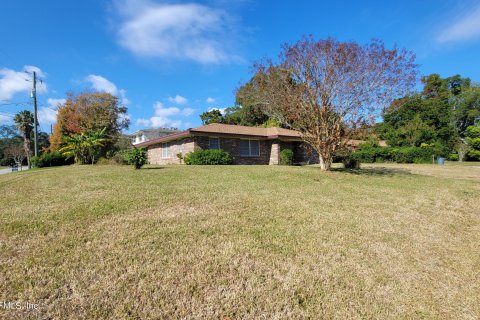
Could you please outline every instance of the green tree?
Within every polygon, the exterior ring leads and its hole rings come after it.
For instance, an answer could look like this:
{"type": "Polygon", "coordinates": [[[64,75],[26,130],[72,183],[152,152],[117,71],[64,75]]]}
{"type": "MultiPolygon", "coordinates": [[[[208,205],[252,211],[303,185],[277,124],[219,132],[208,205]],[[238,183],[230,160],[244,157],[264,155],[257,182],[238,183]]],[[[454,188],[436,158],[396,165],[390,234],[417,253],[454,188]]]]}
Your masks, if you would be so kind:
{"type": "Polygon", "coordinates": [[[203,124],[205,125],[213,123],[224,123],[225,120],[220,110],[216,109],[212,109],[211,111],[207,111],[201,114],[200,117],[202,121],[203,124]]]}
{"type": "Polygon", "coordinates": [[[14,118],[14,121],[17,127],[20,132],[24,142],[23,145],[25,153],[27,159],[28,167],[31,168],[31,147],[30,149],[31,141],[31,137],[33,129],[34,123],[33,114],[27,110],[23,110],[16,114],[14,118]]]}
{"type": "Polygon", "coordinates": [[[460,94],[453,98],[451,102],[453,106],[453,122],[458,134],[464,138],[467,127],[474,125],[476,121],[480,120],[480,87],[471,87],[464,91],[460,94]]]}
{"type": "Polygon", "coordinates": [[[474,117],[473,107],[477,102],[474,88],[472,88],[470,79],[457,75],[443,79],[436,73],[422,78],[424,88],[420,93],[408,96],[393,102],[383,113],[384,122],[376,127],[377,132],[382,139],[386,139],[391,146],[418,146],[423,143],[439,145],[445,154],[461,147],[462,133],[468,125],[471,125],[474,117]]]}
{"type": "MultiPolygon", "coordinates": [[[[9,165],[14,161],[10,154],[6,152],[7,148],[12,145],[22,145],[22,137],[18,135],[18,128],[14,125],[1,125],[0,128],[0,166],[4,166],[9,165]]],[[[23,145],[22,148],[23,150],[23,145]]]]}
{"type": "Polygon", "coordinates": [[[466,130],[465,134],[467,142],[470,147],[470,149],[467,154],[469,160],[480,161],[480,126],[469,126],[466,130]]]}

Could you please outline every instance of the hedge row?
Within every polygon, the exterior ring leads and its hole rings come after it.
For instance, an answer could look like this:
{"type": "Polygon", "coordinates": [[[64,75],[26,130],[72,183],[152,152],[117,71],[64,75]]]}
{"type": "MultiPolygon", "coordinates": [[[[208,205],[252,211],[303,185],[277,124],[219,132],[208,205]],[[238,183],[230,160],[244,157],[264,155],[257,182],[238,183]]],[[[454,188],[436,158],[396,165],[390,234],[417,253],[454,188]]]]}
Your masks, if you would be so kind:
{"type": "Polygon", "coordinates": [[[36,157],[35,156],[31,158],[31,162],[33,167],[38,168],[47,167],[58,166],[69,165],[73,163],[73,159],[68,159],[59,152],[57,151],[53,151],[55,152],[48,152],[36,157]]]}
{"type": "Polygon", "coordinates": [[[431,148],[415,147],[371,147],[358,150],[351,155],[352,158],[362,163],[386,162],[407,163],[432,163],[432,156],[435,155],[435,151],[431,148]]]}
{"type": "Polygon", "coordinates": [[[227,152],[222,150],[210,149],[205,150],[200,150],[188,153],[185,157],[184,160],[187,165],[228,165],[233,164],[233,159],[231,155],[227,152]]]}

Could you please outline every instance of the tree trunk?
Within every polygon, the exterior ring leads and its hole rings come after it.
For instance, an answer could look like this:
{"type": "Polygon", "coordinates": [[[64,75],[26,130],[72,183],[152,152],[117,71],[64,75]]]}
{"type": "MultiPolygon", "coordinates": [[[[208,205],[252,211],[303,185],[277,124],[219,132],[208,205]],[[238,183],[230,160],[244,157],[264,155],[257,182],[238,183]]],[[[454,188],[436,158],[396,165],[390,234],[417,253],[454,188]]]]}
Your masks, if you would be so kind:
{"type": "Polygon", "coordinates": [[[31,169],[31,162],[30,145],[30,141],[25,135],[24,137],[24,148],[26,155],[27,160],[28,168],[31,169]]]}
{"type": "Polygon", "coordinates": [[[325,155],[319,154],[320,166],[321,170],[324,171],[330,171],[331,169],[332,160],[332,156],[330,155],[325,155]]]}

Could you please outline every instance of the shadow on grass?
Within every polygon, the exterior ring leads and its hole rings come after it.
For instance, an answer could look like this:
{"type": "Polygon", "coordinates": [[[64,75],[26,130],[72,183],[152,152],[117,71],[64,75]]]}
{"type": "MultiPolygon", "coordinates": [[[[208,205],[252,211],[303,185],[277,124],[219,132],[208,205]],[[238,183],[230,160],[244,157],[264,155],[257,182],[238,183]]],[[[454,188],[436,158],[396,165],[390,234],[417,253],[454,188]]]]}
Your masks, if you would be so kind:
{"type": "Polygon", "coordinates": [[[156,167],[143,167],[139,170],[155,170],[166,169],[166,167],[158,167],[154,166],[156,167]]]}
{"type": "Polygon", "coordinates": [[[409,170],[397,168],[375,167],[377,168],[363,168],[357,169],[335,168],[330,169],[334,172],[341,172],[353,174],[357,175],[378,176],[385,176],[406,175],[410,175],[412,174],[409,170]]]}

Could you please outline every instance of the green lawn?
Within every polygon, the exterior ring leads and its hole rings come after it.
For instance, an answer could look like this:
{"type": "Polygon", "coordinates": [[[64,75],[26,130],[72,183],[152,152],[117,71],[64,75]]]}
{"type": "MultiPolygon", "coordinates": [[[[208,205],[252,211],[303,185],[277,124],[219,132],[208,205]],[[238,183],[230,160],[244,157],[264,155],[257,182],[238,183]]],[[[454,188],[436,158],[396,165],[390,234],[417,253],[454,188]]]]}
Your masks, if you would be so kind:
{"type": "Polygon", "coordinates": [[[28,171],[0,176],[0,251],[0,301],[38,303],[37,311],[6,310],[0,307],[0,318],[104,319],[192,318],[221,319],[372,318],[479,319],[480,312],[480,165],[370,165],[355,171],[336,170],[325,174],[315,167],[250,166],[171,166],[146,168],[138,171],[122,166],[76,166],[28,171]]]}

